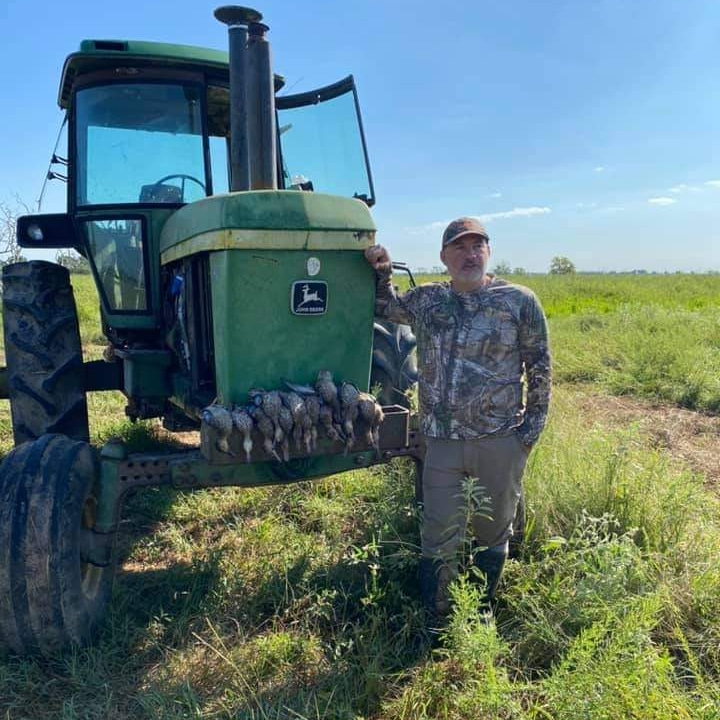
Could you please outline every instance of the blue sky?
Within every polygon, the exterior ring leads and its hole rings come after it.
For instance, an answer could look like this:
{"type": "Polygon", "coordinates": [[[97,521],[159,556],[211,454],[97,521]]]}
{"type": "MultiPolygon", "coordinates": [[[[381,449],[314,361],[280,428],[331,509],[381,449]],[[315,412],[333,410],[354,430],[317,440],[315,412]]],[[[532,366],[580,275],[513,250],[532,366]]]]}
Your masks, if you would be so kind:
{"type": "MultiPolygon", "coordinates": [[[[378,201],[373,213],[379,229],[378,238],[396,258],[418,268],[438,265],[439,238],[445,224],[459,215],[483,216],[492,239],[493,258],[534,271],[546,271],[553,255],[566,255],[582,270],[720,270],[720,4],[711,0],[505,0],[432,3],[422,0],[309,1],[301,4],[266,0],[257,6],[270,27],[275,72],[283,74],[292,93],[309,90],[353,73],[357,82],[378,201]]],[[[0,6],[3,109],[0,118],[0,201],[12,204],[17,195],[30,205],[37,199],[62,117],[55,99],[63,60],[85,38],[133,38],[225,48],[227,31],[211,16],[216,4],[182,0],[153,3],[130,0],[114,4],[75,0],[62,3],[6,0],[0,6]]],[[[56,186],[42,209],[48,212],[64,209],[56,186]]]]}

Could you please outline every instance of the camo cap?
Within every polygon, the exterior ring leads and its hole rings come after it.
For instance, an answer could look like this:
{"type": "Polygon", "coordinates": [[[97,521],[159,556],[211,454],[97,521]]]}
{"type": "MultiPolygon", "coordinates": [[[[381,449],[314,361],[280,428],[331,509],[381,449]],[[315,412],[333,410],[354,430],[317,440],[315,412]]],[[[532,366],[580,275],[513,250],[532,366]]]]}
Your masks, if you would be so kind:
{"type": "Polygon", "coordinates": [[[466,217],[462,217],[451,222],[444,231],[442,239],[442,248],[446,247],[447,245],[464,236],[469,235],[477,235],[483,237],[489,244],[489,236],[485,228],[476,218],[466,217]]]}

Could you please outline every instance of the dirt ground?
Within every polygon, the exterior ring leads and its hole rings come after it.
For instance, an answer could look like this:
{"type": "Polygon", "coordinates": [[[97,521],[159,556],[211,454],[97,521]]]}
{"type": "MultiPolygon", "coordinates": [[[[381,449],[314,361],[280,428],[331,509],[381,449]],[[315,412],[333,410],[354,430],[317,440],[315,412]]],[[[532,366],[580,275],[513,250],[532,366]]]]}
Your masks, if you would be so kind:
{"type": "Polygon", "coordinates": [[[655,447],[662,448],[691,469],[705,475],[709,483],[720,489],[720,416],[710,416],[672,406],[656,404],[634,398],[617,397],[580,391],[579,403],[592,421],[608,425],[626,425],[635,422],[655,447]]]}

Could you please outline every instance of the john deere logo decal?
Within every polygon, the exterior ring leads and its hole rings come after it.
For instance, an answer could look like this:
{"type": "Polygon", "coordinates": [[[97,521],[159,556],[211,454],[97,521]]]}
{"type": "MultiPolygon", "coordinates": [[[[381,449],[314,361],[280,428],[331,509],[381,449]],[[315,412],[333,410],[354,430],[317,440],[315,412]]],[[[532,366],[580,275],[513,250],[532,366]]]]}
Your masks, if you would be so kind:
{"type": "Polygon", "coordinates": [[[315,315],[324,314],[327,309],[327,283],[323,281],[297,281],[292,284],[291,299],[291,309],[294,314],[299,315],[315,315]]]}

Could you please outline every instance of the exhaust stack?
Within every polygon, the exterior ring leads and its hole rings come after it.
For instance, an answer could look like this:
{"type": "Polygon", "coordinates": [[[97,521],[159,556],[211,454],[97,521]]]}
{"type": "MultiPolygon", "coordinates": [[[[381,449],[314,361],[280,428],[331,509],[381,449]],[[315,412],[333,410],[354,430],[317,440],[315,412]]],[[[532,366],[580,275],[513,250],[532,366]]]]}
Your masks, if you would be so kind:
{"type": "Polygon", "coordinates": [[[230,190],[235,191],[277,188],[277,161],[274,87],[269,44],[265,36],[269,28],[261,22],[263,15],[254,9],[238,6],[221,6],[214,11],[215,18],[228,26],[229,42],[230,110],[231,145],[230,150],[230,190]]]}

